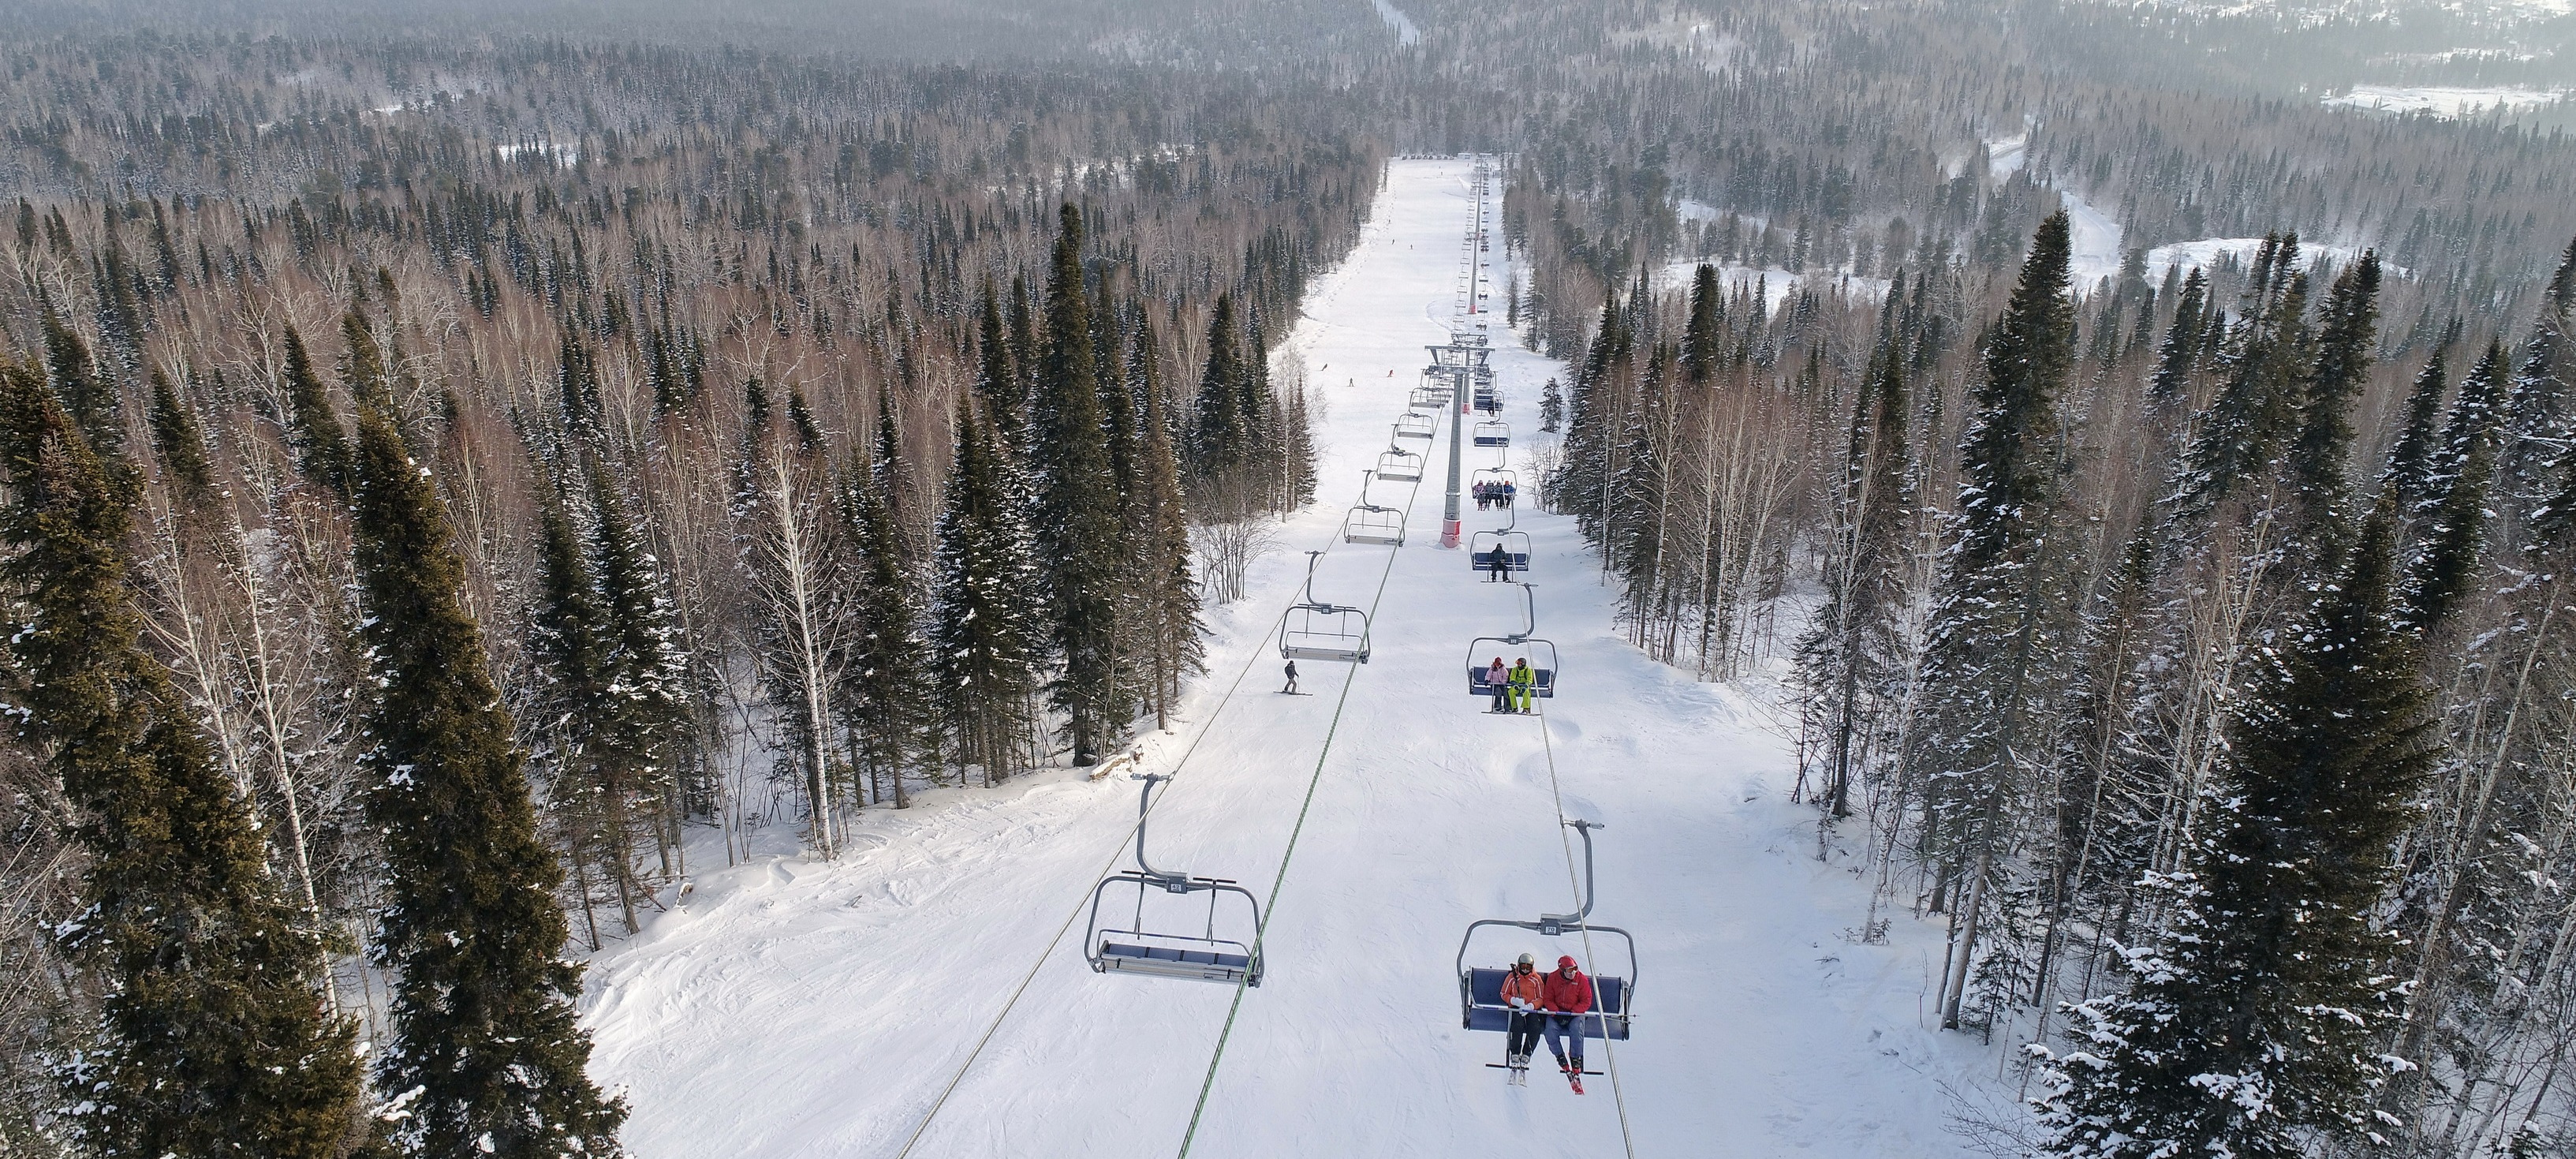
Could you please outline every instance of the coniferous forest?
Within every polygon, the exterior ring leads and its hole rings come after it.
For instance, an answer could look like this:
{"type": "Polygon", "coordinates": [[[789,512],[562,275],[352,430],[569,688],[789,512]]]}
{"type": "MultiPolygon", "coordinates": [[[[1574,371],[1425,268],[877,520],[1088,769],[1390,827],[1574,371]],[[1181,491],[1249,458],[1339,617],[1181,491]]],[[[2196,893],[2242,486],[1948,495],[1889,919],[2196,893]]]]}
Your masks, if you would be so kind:
{"type": "Polygon", "coordinates": [[[876,34],[819,5],[750,5],[736,22],[675,4],[600,30],[574,5],[343,9],[282,0],[200,13],[145,5],[33,6],[0,22],[0,702],[0,1156],[615,1156],[630,1105],[591,1073],[579,957],[642,931],[711,861],[846,856],[856,817],[937,789],[991,794],[1044,769],[1108,764],[1172,722],[1279,520],[1318,501],[1320,379],[1287,346],[1310,290],[1359,247],[1395,156],[1473,152],[1498,157],[1501,339],[1556,359],[1523,485],[1579,528],[1628,646],[1686,675],[1767,695],[1795,760],[1799,850],[1868,894],[1860,945],[1907,921],[1939,929],[1929,1020],[1980,1047],[2023,1115],[1966,1114],[1959,1128],[1999,1155],[2543,1156],[2576,1140],[2576,199],[2576,118],[2566,100],[2443,117],[2333,103],[2356,83],[2567,87],[2576,18],[2490,10],[1943,0],[1873,5],[1416,0],[1400,38],[1366,2],[887,5],[876,34]]]}

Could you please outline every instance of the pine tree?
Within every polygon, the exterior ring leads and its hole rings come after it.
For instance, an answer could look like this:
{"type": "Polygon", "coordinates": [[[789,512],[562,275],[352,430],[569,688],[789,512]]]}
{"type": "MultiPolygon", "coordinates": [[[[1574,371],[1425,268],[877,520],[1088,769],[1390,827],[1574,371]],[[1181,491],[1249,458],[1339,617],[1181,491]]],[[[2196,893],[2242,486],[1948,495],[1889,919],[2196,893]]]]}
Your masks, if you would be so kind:
{"type": "Polygon", "coordinates": [[[2495,482],[2510,374],[2501,342],[2493,342],[2475,370],[2464,380],[2431,471],[2426,497],[2418,504],[2422,543],[2407,573],[2402,609],[2406,621],[2421,631],[2436,627],[2457,607],[2476,575],[2485,538],[2490,489],[2495,482]]]}
{"type": "Polygon", "coordinates": [[[1114,594],[1118,538],[1118,482],[1111,474],[1094,341],[1091,305],[1081,260],[1082,220],[1070,202],[1062,207],[1046,293],[1046,341],[1040,360],[1032,421],[1034,460],[1040,472],[1037,501],[1039,554],[1049,580],[1053,644],[1064,665],[1049,689],[1054,705],[1067,716],[1065,731],[1077,767],[1097,763],[1119,725],[1113,715],[1116,628],[1114,594]]]}
{"type": "Polygon", "coordinates": [[[960,772],[979,767],[986,785],[997,783],[1024,763],[1025,746],[1036,727],[1030,709],[1044,627],[1030,612],[1042,588],[1019,495],[995,433],[986,427],[970,401],[961,398],[955,422],[955,451],[937,528],[935,601],[930,631],[941,716],[952,739],[960,772]]]}
{"type": "Polygon", "coordinates": [[[2048,715],[2070,644],[2072,625],[2065,623],[2070,529],[2061,527],[2067,450],[2056,409],[2074,366],[2075,317],[2067,288],[2070,226],[2062,210],[2039,227],[2006,310],[1987,340],[1971,399],[1977,411],[1962,446],[1958,503],[1918,680],[1919,720],[1908,737],[1904,759],[1925,792],[1925,824],[1918,841],[1942,874],[1935,902],[1953,913],[1952,942],[1943,975],[1943,1026],[1958,1027],[1961,999],[1988,908],[2004,826],[2049,732],[2048,715]]]}
{"type": "Polygon", "coordinates": [[[142,619],[126,589],[124,545],[139,490],[129,469],[97,453],[36,369],[0,364],[0,464],[8,484],[0,535],[15,551],[3,569],[17,622],[9,634],[11,715],[19,736],[57,779],[77,813],[75,835],[87,852],[80,916],[57,932],[72,959],[99,972],[106,989],[88,1048],[64,1066],[67,1132],[92,1154],[150,1159],[251,1155],[309,1159],[336,1157],[364,1137],[355,1025],[324,1008],[322,948],[271,875],[251,809],[220,769],[164,668],[137,648],[142,619]]]}
{"type": "Polygon", "coordinates": [[[2384,495],[2338,579],[2320,595],[2300,628],[2267,652],[2246,704],[2234,721],[2206,807],[2210,818],[2182,871],[2163,882],[2174,908],[2153,945],[2126,958],[2133,989],[2076,1007],[2075,1050],[2056,1062],[2043,1112],[2050,1154],[2093,1158],[2210,1155],[2284,1159],[2315,1154],[2318,1141],[2378,1139],[2366,1104],[2388,1067],[2372,1050],[2379,1024],[2393,1018],[2391,984],[2380,973],[2392,944],[2373,916],[2392,874],[2390,848],[2412,819],[2411,794],[2436,761],[2438,738],[2411,637],[2391,619],[2395,501],[2384,495]]]}
{"type": "Polygon", "coordinates": [[[1558,379],[1551,375],[1542,387],[1540,410],[1540,431],[1548,433],[1556,433],[1563,427],[1565,408],[1563,392],[1558,379]]]}
{"type": "Polygon", "coordinates": [[[566,919],[553,900],[561,869],[538,835],[524,770],[475,622],[457,599],[462,574],[443,504],[383,412],[362,411],[351,476],[357,572],[368,619],[362,632],[376,683],[366,722],[367,764],[379,780],[367,803],[368,820],[384,832],[386,879],[374,955],[394,977],[389,1011],[395,1040],[378,1065],[377,1086],[391,1097],[398,1143],[407,1154],[459,1159],[485,1154],[524,1159],[617,1155],[623,1103],[603,1097],[585,1074],[591,1044],[576,1020],[580,967],[562,958],[566,919]]]}

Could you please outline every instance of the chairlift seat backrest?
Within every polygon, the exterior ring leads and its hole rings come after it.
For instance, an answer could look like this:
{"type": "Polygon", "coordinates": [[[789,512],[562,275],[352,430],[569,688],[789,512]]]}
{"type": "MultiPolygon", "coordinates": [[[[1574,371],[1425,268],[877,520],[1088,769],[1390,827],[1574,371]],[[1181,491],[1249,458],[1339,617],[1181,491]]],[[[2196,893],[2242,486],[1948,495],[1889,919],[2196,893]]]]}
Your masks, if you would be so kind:
{"type": "MultiPolygon", "coordinates": [[[[1471,968],[1463,986],[1467,998],[1463,1022],[1464,1029],[1501,1032],[1508,1030],[1510,1010],[1500,997],[1500,986],[1510,971],[1504,969],[1478,967],[1471,968]]],[[[1627,981],[1617,977],[1591,976],[1599,991],[1594,1013],[1579,1020],[1584,1037],[1627,1041],[1630,1036],[1630,1020],[1626,1005],[1627,981]]]]}
{"type": "MultiPolygon", "coordinates": [[[[1485,697],[1497,695],[1501,687],[1487,680],[1489,665],[1479,665],[1472,661],[1467,665],[1470,695],[1485,697]]],[[[1534,668],[1533,695],[1542,698],[1552,698],[1554,694],[1554,668],[1534,668]]]]}

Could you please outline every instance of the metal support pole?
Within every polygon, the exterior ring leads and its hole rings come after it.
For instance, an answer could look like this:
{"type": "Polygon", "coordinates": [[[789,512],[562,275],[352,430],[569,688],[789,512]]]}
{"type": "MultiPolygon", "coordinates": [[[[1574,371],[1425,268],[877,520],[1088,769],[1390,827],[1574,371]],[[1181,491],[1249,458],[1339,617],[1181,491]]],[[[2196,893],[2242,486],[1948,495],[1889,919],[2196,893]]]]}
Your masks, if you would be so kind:
{"type": "Polygon", "coordinates": [[[1470,401],[1472,373],[1464,368],[1454,368],[1449,375],[1458,404],[1452,416],[1441,548],[1452,549],[1460,547],[1462,540],[1462,517],[1460,504],[1462,455],[1462,430],[1466,423],[1466,411],[1470,401]]]}

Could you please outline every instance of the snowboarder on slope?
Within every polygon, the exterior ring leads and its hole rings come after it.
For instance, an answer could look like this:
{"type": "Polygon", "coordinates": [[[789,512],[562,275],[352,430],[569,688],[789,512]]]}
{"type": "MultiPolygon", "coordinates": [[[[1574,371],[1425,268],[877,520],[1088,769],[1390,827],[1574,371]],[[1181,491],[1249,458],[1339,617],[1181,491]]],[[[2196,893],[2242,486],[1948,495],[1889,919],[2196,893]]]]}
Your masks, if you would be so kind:
{"type": "Polygon", "coordinates": [[[1529,666],[1527,658],[1518,658],[1507,674],[1509,701],[1520,714],[1529,714],[1532,710],[1532,698],[1535,681],[1535,671],[1529,666]]]}
{"type": "Polygon", "coordinates": [[[1544,996],[1544,979],[1535,969],[1532,954],[1523,952],[1500,983],[1500,999],[1510,1008],[1507,1025],[1507,1066],[1511,1072],[1510,1079],[1516,1085],[1525,1085],[1529,1057],[1538,1041],[1541,1025],[1546,1019],[1539,1008],[1544,996]]]}
{"type": "Polygon", "coordinates": [[[1584,1068],[1584,1018],[1592,1009],[1594,999],[1592,981],[1579,970],[1572,955],[1564,955],[1558,959],[1558,968],[1543,977],[1541,1008],[1549,1013],[1543,1038],[1578,1095],[1583,1093],[1580,1078],[1584,1068]],[[1570,1063],[1567,1046],[1560,1046],[1560,1033],[1570,1038],[1570,1063]]]}
{"type": "Polygon", "coordinates": [[[1291,659],[1285,665],[1286,684],[1282,691],[1286,694],[1298,694],[1297,684],[1298,674],[1295,662],[1291,659]]]}
{"type": "Polygon", "coordinates": [[[1490,688],[1493,698],[1491,712],[1501,713],[1509,710],[1509,696],[1508,673],[1500,656],[1496,656],[1484,673],[1484,683],[1490,688]]]}

